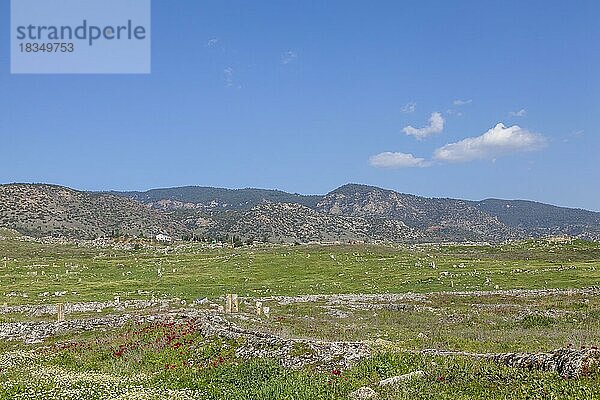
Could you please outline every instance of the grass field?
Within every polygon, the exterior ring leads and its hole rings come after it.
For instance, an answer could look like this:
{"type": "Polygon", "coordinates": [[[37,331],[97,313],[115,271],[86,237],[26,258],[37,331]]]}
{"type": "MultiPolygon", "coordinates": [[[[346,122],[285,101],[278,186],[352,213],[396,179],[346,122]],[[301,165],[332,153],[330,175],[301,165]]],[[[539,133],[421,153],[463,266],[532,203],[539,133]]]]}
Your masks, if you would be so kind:
{"type": "Polygon", "coordinates": [[[579,241],[572,245],[552,245],[541,242],[527,242],[499,247],[479,246],[428,246],[414,247],[368,246],[300,246],[214,250],[192,246],[161,250],[120,251],[72,246],[57,246],[3,239],[0,243],[0,260],[4,260],[0,270],[0,282],[5,302],[9,304],[45,303],[49,301],[71,302],[113,299],[115,295],[124,298],[175,297],[190,300],[200,297],[217,297],[231,292],[246,297],[347,293],[389,293],[523,289],[578,288],[600,285],[600,244],[579,241]]]}
{"type": "MultiPolygon", "coordinates": [[[[600,377],[595,376],[566,380],[551,372],[533,372],[460,357],[436,357],[408,352],[428,348],[475,352],[548,351],[568,344],[574,347],[597,345],[600,337],[600,302],[594,294],[600,286],[600,244],[580,241],[565,245],[534,241],[495,246],[398,246],[370,245],[245,247],[236,249],[211,249],[193,245],[125,250],[39,243],[9,237],[0,241],[0,306],[82,303],[92,301],[170,299],[181,307],[192,307],[194,299],[207,297],[211,302],[222,305],[224,293],[237,293],[244,298],[241,313],[228,316],[229,321],[248,329],[273,333],[281,337],[370,342],[374,347],[373,356],[346,370],[323,370],[312,366],[288,370],[272,359],[240,359],[235,350],[244,343],[205,336],[187,324],[131,323],[104,331],[66,333],[29,346],[19,341],[0,341],[0,399],[149,399],[347,399],[349,393],[366,384],[376,389],[380,399],[600,399],[600,377]],[[425,370],[425,377],[378,389],[378,380],[417,370],[425,370]],[[270,319],[252,315],[253,300],[259,299],[271,308],[270,319]],[[394,298],[361,296],[340,297],[336,294],[383,294],[388,293],[405,294],[394,298]],[[590,291],[554,292],[543,289],[584,289],[590,291]],[[284,300],[275,296],[301,296],[324,295],[284,300]],[[537,292],[510,292],[514,289],[541,290],[537,292]]],[[[54,315],[8,312],[0,315],[0,324],[54,320],[54,315]]],[[[129,310],[108,309],[103,311],[68,315],[67,319],[124,313],[129,310]]]]}

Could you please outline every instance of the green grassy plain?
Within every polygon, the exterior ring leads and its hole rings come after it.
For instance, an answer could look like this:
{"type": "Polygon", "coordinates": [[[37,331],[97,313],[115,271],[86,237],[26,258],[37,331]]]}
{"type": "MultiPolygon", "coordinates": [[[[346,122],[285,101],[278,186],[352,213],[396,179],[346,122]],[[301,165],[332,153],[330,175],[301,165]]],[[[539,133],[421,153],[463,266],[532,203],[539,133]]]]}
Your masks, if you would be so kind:
{"type": "Polygon", "coordinates": [[[246,297],[348,293],[424,293],[446,291],[468,291],[522,289],[575,288],[600,286],[600,244],[579,241],[572,245],[553,245],[534,241],[502,246],[418,246],[411,247],[363,245],[345,246],[282,246],[232,249],[208,249],[193,245],[170,249],[121,251],[63,245],[46,245],[15,240],[0,240],[0,279],[3,301],[9,304],[22,304],[111,300],[116,296],[126,299],[174,297],[190,300],[200,297],[215,298],[231,292],[246,297]]]}
{"type": "MultiPolygon", "coordinates": [[[[277,300],[267,300],[272,315],[270,319],[252,317],[249,304],[242,305],[243,314],[228,317],[239,325],[288,337],[304,337],[337,340],[369,340],[377,344],[374,356],[345,371],[323,371],[309,367],[298,370],[285,369],[275,360],[241,360],[234,353],[239,343],[206,337],[183,326],[167,326],[159,324],[131,325],[107,331],[71,334],[46,340],[43,344],[27,345],[16,342],[0,342],[0,399],[347,399],[349,393],[366,384],[376,389],[380,399],[600,399],[600,378],[596,376],[566,380],[553,373],[524,371],[460,357],[431,357],[405,351],[433,348],[479,352],[498,351],[547,351],[569,343],[575,347],[595,345],[600,337],[600,300],[584,293],[515,295],[508,292],[482,295],[458,293],[465,291],[504,291],[512,289],[571,289],[600,287],[600,244],[578,241],[571,244],[549,244],[539,240],[496,246],[412,246],[370,245],[245,247],[236,249],[210,249],[195,245],[127,250],[44,244],[11,238],[0,240],[0,306],[113,300],[177,298],[190,301],[204,297],[221,304],[224,293],[236,293],[249,299],[281,295],[414,293],[423,295],[403,300],[400,308],[386,308],[385,302],[373,300],[381,308],[367,308],[351,303],[331,303],[327,298],[281,305],[277,300]],[[386,389],[376,387],[378,380],[417,370],[425,371],[427,375],[386,389]]],[[[54,317],[16,313],[0,315],[0,322],[42,320],[54,317]]]]}
{"type": "Polygon", "coordinates": [[[383,341],[397,349],[408,350],[439,349],[480,353],[495,352],[532,352],[549,351],[568,345],[576,347],[596,345],[600,338],[600,300],[595,296],[575,293],[570,295],[556,294],[529,295],[525,297],[510,295],[456,295],[449,293],[430,294],[422,299],[405,300],[399,303],[404,307],[399,309],[380,301],[373,301],[371,305],[378,305],[382,308],[371,309],[361,304],[332,303],[325,300],[306,303],[297,303],[282,305],[271,303],[273,319],[267,321],[262,319],[236,319],[237,324],[255,330],[273,332],[285,337],[304,337],[331,340],[357,341],[362,340],[383,341]]]}

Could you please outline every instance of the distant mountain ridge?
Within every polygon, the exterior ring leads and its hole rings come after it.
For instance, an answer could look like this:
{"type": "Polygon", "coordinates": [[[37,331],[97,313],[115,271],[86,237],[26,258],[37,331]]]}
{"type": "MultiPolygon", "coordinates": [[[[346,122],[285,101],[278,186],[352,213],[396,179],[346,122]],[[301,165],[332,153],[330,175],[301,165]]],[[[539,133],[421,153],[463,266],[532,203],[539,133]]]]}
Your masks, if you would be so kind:
{"type": "Polygon", "coordinates": [[[209,208],[244,209],[248,209],[265,202],[284,203],[294,203],[313,208],[322,196],[316,196],[292,194],[278,190],[248,188],[240,189],[231,189],[195,186],[186,186],[173,188],[154,189],[143,192],[110,192],[118,195],[125,196],[144,203],[154,205],[158,208],[166,208],[160,205],[161,201],[168,200],[172,201],[172,207],[183,208],[186,204],[190,208],[209,208]],[[192,207],[191,204],[203,206],[201,207],[192,207]]]}
{"type": "Polygon", "coordinates": [[[494,242],[552,235],[567,235],[600,241],[600,213],[590,211],[553,206],[529,201],[491,199],[480,201],[472,201],[442,198],[428,198],[360,184],[344,185],[325,195],[303,195],[264,189],[229,189],[194,186],[151,190],[144,192],[84,192],[58,186],[30,184],[0,185],[0,225],[33,236],[61,236],[75,238],[89,238],[119,234],[152,236],[158,233],[165,233],[178,237],[199,237],[218,238],[234,235],[244,239],[268,240],[272,242],[375,241],[401,242],[483,241],[494,242]]]}
{"type": "Polygon", "coordinates": [[[58,236],[70,238],[89,239],[105,236],[121,235],[144,236],[148,237],[154,234],[163,232],[173,235],[183,235],[188,231],[181,223],[153,210],[138,202],[124,197],[107,194],[83,192],[60,186],[41,184],[11,184],[9,185],[0,185],[0,227],[10,228],[24,234],[36,237],[47,236],[58,236]]]}
{"type": "Polygon", "coordinates": [[[455,240],[459,238],[463,240],[474,240],[497,241],[515,238],[522,236],[518,231],[502,223],[495,217],[479,210],[463,200],[428,198],[399,193],[394,191],[365,185],[349,184],[341,187],[324,196],[317,206],[317,210],[326,214],[368,218],[374,221],[398,221],[413,229],[420,236],[419,240],[455,240]]]}
{"type": "Polygon", "coordinates": [[[532,201],[518,200],[487,199],[482,201],[470,203],[482,211],[495,216],[504,223],[515,228],[522,229],[534,236],[555,235],[563,234],[573,236],[581,236],[598,237],[600,233],[600,213],[581,209],[561,207],[532,201]]]}

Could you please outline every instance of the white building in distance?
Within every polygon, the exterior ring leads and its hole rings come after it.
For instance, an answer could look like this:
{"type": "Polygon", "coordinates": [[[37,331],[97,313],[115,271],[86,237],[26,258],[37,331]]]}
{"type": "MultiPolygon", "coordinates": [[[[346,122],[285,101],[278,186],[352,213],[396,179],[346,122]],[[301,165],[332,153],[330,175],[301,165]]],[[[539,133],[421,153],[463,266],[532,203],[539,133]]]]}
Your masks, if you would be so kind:
{"type": "Polygon", "coordinates": [[[155,238],[157,242],[164,243],[171,243],[173,242],[173,238],[171,236],[164,234],[157,234],[155,238]]]}

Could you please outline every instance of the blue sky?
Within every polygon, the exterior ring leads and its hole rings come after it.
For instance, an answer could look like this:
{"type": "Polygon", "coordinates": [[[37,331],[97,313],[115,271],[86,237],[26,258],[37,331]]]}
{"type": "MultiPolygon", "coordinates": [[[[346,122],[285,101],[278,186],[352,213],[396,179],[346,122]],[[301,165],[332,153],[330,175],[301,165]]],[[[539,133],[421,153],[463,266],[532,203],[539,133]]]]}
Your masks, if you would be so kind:
{"type": "Polygon", "coordinates": [[[600,3],[596,1],[259,1],[153,0],[151,75],[10,75],[8,0],[0,0],[0,145],[0,182],[50,182],[87,190],[136,189],[190,185],[275,188],[298,193],[324,193],[348,182],[364,183],[427,196],[481,199],[490,197],[530,199],[600,211],[600,168],[598,163],[600,114],[600,3]]]}

